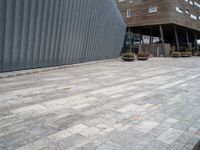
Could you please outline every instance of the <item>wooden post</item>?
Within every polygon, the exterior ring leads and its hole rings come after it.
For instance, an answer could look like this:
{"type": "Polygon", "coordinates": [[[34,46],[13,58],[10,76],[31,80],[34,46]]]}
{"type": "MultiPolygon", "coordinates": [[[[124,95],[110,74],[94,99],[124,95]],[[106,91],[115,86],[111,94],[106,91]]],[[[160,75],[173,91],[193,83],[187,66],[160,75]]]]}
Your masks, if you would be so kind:
{"type": "Polygon", "coordinates": [[[197,46],[197,33],[195,31],[195,43],[197,46]]]}
{"type": "Polygon", "coordinates": [[[177,31],[176,24],[174,27],[175,36],[176,40],[176,44],[178,52],[180,52],[179,41],[177,31]]]}
{"type": "MultiPolygon", "coordinates": [[[[199,53],[199,48],[200,50],[199,45],[197,41],[197,47],[198,45],[197,49],[198,47],[198,51],[199,53]]],[[[198,37],[199,34],[198,33],[200,32],[196,33],[198,34],[197,36],[197,40],[199,40],[198,37]]]]}
{"type": "Polygon", "coordinates": [[[131,32],[130,27],[128,32],[129,42],[129,46],[130,50],[128,50],[132,52],[132,47],[131,36],[131,32]]]}
{"type": "Polygon", "coordinates": [[[149,44],[153,43],[152,42],[152,37],[153,39],[152,35],[152,31],[153,32],[151,27],[150,35],[149,44]]]}
{"type": "Polygon", "coordinates": [[[144,43],[143,36],[140,30],[140,53],[142,49],[143,52],[144,48],[144,43]]]}
{"type": "Polygon", "coordinates": [[[141,40],[143,45],[144,45],[144,41],[142,33],[141,35],[141,40]]]}
{"type": "Polygon", "coordinates": [[[163,46],[163,52],[162,53],[164,57],[165,55],[165,42],[164,38],[162,25],[159,25],[160,32],[162,44],[163,46]]]}
{"type": "Polygon", "coordinates": [[[197,41],[197,32],[195,32],[195,43],[197,47],[197,51],[199,51],[199,47],[197,41]]]}
{"type": "Polygon", "coordinates": [[[135,40],[134,31],[134,29],[132,33],[133,39],[132,45],[133,49],[133,54],[135,52],[134,49],[135,45],[134,44],[135,40]]]}
{"type": "Polygon", "coordinates": [[[150,45],[152,41],[152,36],[150,34],[149,45],[150,45]]]}
{"type": "Polygon", "coordinates": [[[190,47],[189,41],[188,30],[186,28],[186,37],[188,48],[190,47]]]}
{"type": "Polygon", "coordinates": [[[153,35],[151,43],[153,43],[154,39],[154,37],[153,35]]]}
{"type": "Polygon", "coordinates": [[[151,43],[152,45],[152,36],[153,32],[151,27],[150,32],[150,37],[148,47],[148,52],[151,52],[152,51],[151,47],[152,49],[151,43]]]}

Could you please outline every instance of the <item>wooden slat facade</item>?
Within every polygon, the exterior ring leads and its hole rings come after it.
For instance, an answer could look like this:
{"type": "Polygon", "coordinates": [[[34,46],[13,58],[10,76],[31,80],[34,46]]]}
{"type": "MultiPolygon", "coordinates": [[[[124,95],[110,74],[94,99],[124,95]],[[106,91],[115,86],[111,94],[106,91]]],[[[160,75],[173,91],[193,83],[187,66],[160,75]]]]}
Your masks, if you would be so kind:
{"type": "MultiPolygon", "coordinates": [[[[121,0],[116,0],[116,2],[127,25],[127,27],[132,27],[147,26],[165,24],[174,24],[195,30],[200,31],[200,8],[193,4],[191,6],[190,1],[194,2],[194,0],[187,0],[189,1],[187,2],[184,0],[133,0],[133,3],[129,3],[129,0],[125,0],[121,2],[119,1],[121,0]],[[157,7],[157,12],[153,13],[149,13],[149,8],[151,7],[157,7]],[[131,17],[127,17],[127,10],[130,9],[131,11],[131,17]],[[176,11],[176,7],[180,8],[183,12],[183,14],[179,12],[176,11]],[[197,20],[192,19],[190,15],[192,14],[196,16],[197,16],[197,20]],[[188,10],[189,14],[186,13],[186,10],[188,10]]],[[[200,4],[200,0],[195,0],[198,4],[200,4]]]]}

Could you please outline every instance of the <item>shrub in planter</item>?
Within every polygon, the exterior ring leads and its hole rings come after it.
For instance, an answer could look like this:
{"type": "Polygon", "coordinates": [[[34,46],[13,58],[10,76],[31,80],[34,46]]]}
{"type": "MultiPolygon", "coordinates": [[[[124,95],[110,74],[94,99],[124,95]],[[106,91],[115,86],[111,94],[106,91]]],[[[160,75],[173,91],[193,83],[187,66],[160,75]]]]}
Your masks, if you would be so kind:
{"type": "Polygon", "coordinates": [[[123,54],[122,54],[121,58],[126,61],[131,61],[135,60],[135,54],[131,52],[127,52],[123,54]]]}
{"type": "Polygon", "coordinates": [[[184,52],[192,52],[192,49],[188,48],[187,50],[186,48],[184,52]]]}
{"type": "Polygon", "coordinates": [[[150,55],[149,54],[148,52],[139,52],[137,55],[137,59],[140,60],[148,60],[150,55]]]}
{"type": "Polygon", "coordinates": [[[179,52],[172,52],[171,55],[171,57],[177,57],[175,58],[180,57],[181,57],[181,53],[179,52]]]}
{"type": "Polygon", "coordinates": [[[192,53],[190,52],[181,52],[181,57],[191,57],[192,55],[192,53]]]}

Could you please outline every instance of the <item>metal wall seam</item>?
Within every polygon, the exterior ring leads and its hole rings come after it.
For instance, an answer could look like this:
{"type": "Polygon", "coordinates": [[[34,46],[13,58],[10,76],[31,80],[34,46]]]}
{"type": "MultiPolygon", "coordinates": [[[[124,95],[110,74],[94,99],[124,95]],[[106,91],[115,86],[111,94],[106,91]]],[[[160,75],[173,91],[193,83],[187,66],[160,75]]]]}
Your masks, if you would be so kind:
{"type": "Polygon", "coordinates": [[[49,14],[48,24],[47,29],[48,27],[47,31],[46,44],[45,56],[44,63],[45,68],[46,67],[49,66],[50,55],[50,51],[52,39],[53,25],[54,17],[55,5],[55,1],[53,0],[49,0],[50,2],[49,12],[48,16],[49,14]]]}
{"type": "Polygon", "coordinates": [[[54,66],[60,64],[59,58],[60,52],[61,43],[62,31],[63,24],[64,14],[64,9],[65,11],[64,7],[65,3],[64,2],[66,1],[62,0],[61,0],[60,5],[59,17],[58,22],[58,29],[56,37],[55,50],[55,54],[53,66],[54,64],[54,66]]]}
{"type": "Polygon", "coordinates": [[[23,14],[23,1],[16,1],[15,6],[16,7],[15,12],[14,29],[13,37],[14,37],[12,53],[11,64],[11,68],[16,69],[18,69],[19,64],[19,60],[21,45],[20,45],[22,34],[21,36],[22,30],[22,19],[21,21],[22,17],[21,17],[23,14]]]}
{"type": "Polygon", "coordinates": [[[70,41],[71,43],[72,34],[73,30],[72,32],[74,21],[73,23],[74,19],[74,12],[72,12],[77,10],[74,8],[75,4],[74,6],[75,1],[70,1],[70,5],[68,6],[69,12],[68,16],[69,15],[67,22],[67,31],[65,41],[66,42],[65,45],[65,51],[66,51],[64,63],[70,64],[70,57],[71,51],[70,46],[71,48],[71,44],[70,41]]]}
{"type": "Polygon", "coordinates": [[[104,19],[105,17],[105,21],[106,20],[105,16],[106,18],[106,13],[108,12],[105,11],[107,4],[106,2],[105,4],[105,0],[103,0],[101,1],[102,5],[102,9],[101,7],[102,11],[102,23],[103,21],[102,25],[101,36],[100,41],[99,54],[99,58],[100,60],[103,59],[104,47],[104,43],[103,45],[105,32],[104,31],[106,30],[104,30],[106,23],[105,24],[104,19]]]}
{"type": "MultiPolygon", "coordinates": [[[[97,34],[99,22],[98,23],[99,20],[98,15],[99,9],[99,5],[95,5],[95,9],[94,7],[95,11],[94,20],[94,29],[92,38],[91,51],[90,61],[94,61],[95,59],[95,54],[96,50],[95,45],[97,45],[97,40],[96,42],[97,38],[97,34]]],[[[98,0],[95,0],[95,3],[98,3],[98,0]]]]}
{"type": "Polygon", "coordinates": [[[90,34],[89,38],[88,42],[89,40],[88,44],[87,55],[87,62],[91,61],[92,53],[92,47],[93,41],[95,37],[94,38],[94,33],[95,27],[94,29],[95,21],[95,16],[96,6],[98,6],[94,4],[96,3],[95,0],[93,0],[93,4],[91,8],[93,9],[93,11],[91,15],[91,21],[92,19],[90,29],[92,30],[89,30],[90,34]]]}
{"type": "Polygon", "coordinates": [[[30,21],[29,36],[28,46],[27,53],[27,60],[26,67],[28,68],[32,68],[33,66],[33,60],[34,48],[34,44],[36,36],[36,31],[35,33],[36,27],[36,22],[37,16],[38,10],[37,12],[38,6],[38,0],[33,0],[35,1],[31,1],[31,14],[30,19],[31,17],[30,21]]]}
{"type": "MultiPolygon", "coordinates": [[[[90,48],[91,31],[94,30],[90,27],[92,27],[92,22],[93,22],[92,18],[93,14],[93,9],[90,9],[90,13],[88,14],[89,16],[88,26],[87,35],[86,47],[85,51],[84,60],[86,62],[88,62],[88,57],[90,52],[89,48],[90,48]]],[[[94,1],[91,2],[91,1],[87,4],[89,4],[89,8],[93,8],[94,4],[94,1]]]]}
{"type": "Polygon", "coordinates": [[[55,54],[55,47],[56,43],[55,45],[56,40],[56,36],[58,28],[59,11],[60,7],[59,9],[60,4],[60,0],[56,0],[58,1],[55,1],[55,10],[53,16],[54,20],[53,18],[53,25],[52,32],[51,41],[50,50],[49,65],[52,66],[53,66],[55,54]]]}
{"type": "Polygon", "coordinates": [[[38,3],[38,10],[36,24],[35,39],[34,46],[33,61],[33,68],[37,67],[39,64],[40,46],[41,45],[42,29],[43,29],[42,26],[43,25],[42,22],[44,15],[43,16],[44,10],[44,1],[39,0],[38,3]]]}
{"type": "Polygon", "coordinates": [[[71,64],[77,63],[77,60],[76,55],[78,52],[76,48],[78,44],[79,40],[78,42],[78,32],[80,28],[80,17],[81,5],[81,1],[83,0],[77,0],[76,3],[77,1],[76,6],[77,6],[76,9],[75,21],[75,25],[73,26],[75,30],[74,30],[72,39],[72,43],[70,44],[72,44],[71,51],[72,52],[71,57],[72,57],[71,60],[71,64]]]}
{"type": "Polygon", "coordinates": [[[13,45],[13,39],[14,25],[14,21],[15,13],[14,15],[15,9],[15,1],[11,0],[8,0],[6,1],[7,5],[6,14],[5,27],[6,25],[5,30],[5,41],[4,48],[3,69],[4,71],[8,69],[9,71],[11,68],[11,61],[13,60],[11,60],[13,45]]]}
{"type": "Polygon", "coordinates": [[[19,69],[23,69],[26,68],[26,64],[27,52],[28,47],[29,35],[30,19],[30,15],[31,3],[27,1],[24,1],[24,5],[23,8],[24,12],[22,16],[23,20],[22,18],[22,39],[20,43],[21,44],[20,59],[19,65],[19,69]]]}
{"type": "Polygon", "coordinates": [[[85,10],[83,14],[84,18],[83,26],[84,26],[82,33],[83,31],[83,37],[81,37],[85,40],[82,41],[82,45],[81,58],[81,62],[84,62],[85,54],[86,42],[87,40],[86,39],[87,35],[88,31],[87,33],[89,18],[89,14],[88,16],[89,13],[88,12],[90,11],[88,3],[89,3],[89,0],[85,0],[85,10]]]}
{"type": "Polygon", "coordinates": [[[60,46],[59,61],[60,61],[59,65],[65,64],[65,56],[67,52],[66,47],[66,35],[68,28],[67,24],[68,25],[69,25],[68,20],[70,16],[69,13],[70,13],[69,10],[70,12],[69,6],[72,1],[65,1],[65,3],[63,7],[64,7],[64,11],[63,22],[62,32],[61,39],[61,44],[60,42],[61,48],[60,46]]]}
{"type": "Polygon", "coordinates": [[[6,12],[6,8],[7,4],[6,6],[6,1],[2,1],[0,4],[0,55],[1,53],[0,58],[0,71],[3,70],[3,65],[4,51],[5,37],[4,39],[5,35],[5,28],[6,12]]]}
{"type": "Polygon", "coordinates": [[[91,16],[90,18],[91,12],[92,9],[88,9],[92,7],[88,4],[90,4],[90,0],[85,0],[85,1],[87,4],[87,9],[85,11],[87,12],[85,13],[86,19],[86,23],[85,21],[86,25],[85,28],[84,43],[82,52],[83,60],[82,62],[86,62],[86,58],[87,44],[89,35],[90,21],[91,16]]]}
{"type": "Polygon", "coordinates": [[[79,27],[79,33],[78,38],[79,36],[78,40],[77,44],[78,42],[77,51],[78,51],[76,56],[77,58],[77,63],[81,63],[82,61],[82,57],[81,53],[83,49],[83,40],[84,42],[83,37],[85,31],[84,28],[85,15],[84,14],[85,11],[84,11],[87,6],[85,5],[88,4],[84,2],[86,1],[81,1],[81,11],[79,15],[80,15],[80,21],[81,27],[79,27]]]}
{"type": "Polygon", "coordinates": [[[97,55],[94,57],[98,60],[99,60],[103,59],[101,57],[102,53],[101,55],[102,51],[101,46],[103,38],[103,32],[104,24],[106,24],[102,22],[104,22],[104,13],[105,13],[103,9],[102,11],[103,7],[104,9],[105,3],[104,1],[99,1],[99,14],[100,14],[98,19],[99,19],[100,24],[99,22],[98,36],[98,40],[97,47],[96,51],[97,51],[95,55],[97,55]]]}

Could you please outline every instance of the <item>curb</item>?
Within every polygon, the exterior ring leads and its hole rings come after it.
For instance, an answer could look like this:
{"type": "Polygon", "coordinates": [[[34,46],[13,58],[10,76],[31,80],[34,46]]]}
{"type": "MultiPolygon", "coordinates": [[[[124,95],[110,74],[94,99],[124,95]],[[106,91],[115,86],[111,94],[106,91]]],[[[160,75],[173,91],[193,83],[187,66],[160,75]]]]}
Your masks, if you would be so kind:
{"type": "Polygon", "coordinates": [[[102,60],[89,62],[81,63],[73,64],[69,65],[65,65],[50,67],[41,68],[31,69],[23,70],[13,71],[0,73],[0,79],[11,77],[13,77],[32,74],[43,72],[52,71],[61,69],[70,68],[81,66],[83,66],[95,64],[106,62],[109,62],[119,60],[117,57],[116,59],[102,60]]]}

